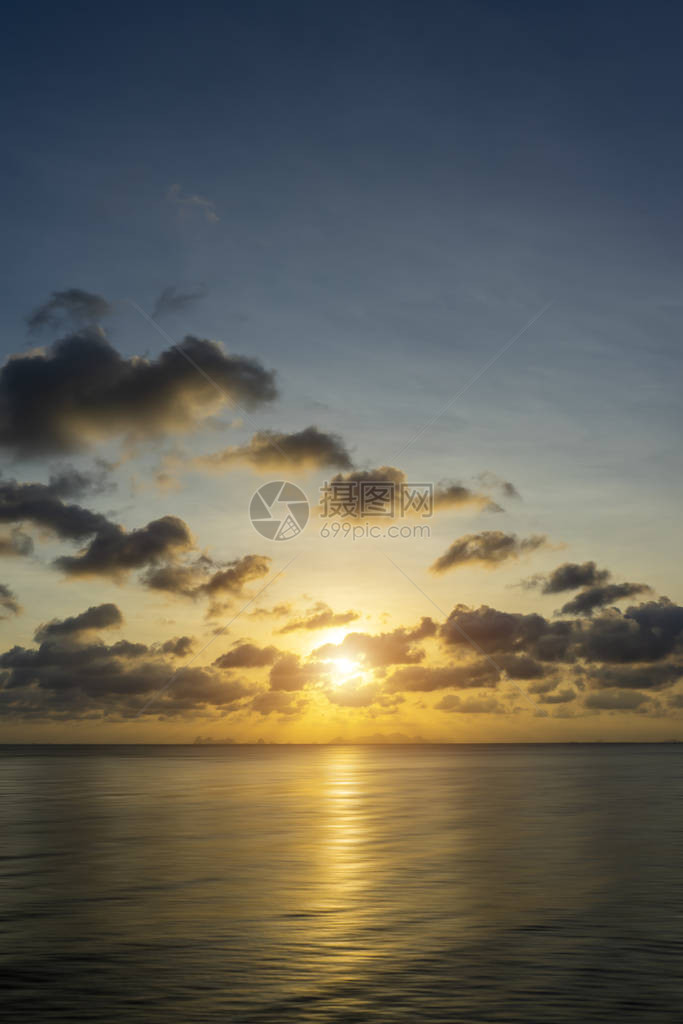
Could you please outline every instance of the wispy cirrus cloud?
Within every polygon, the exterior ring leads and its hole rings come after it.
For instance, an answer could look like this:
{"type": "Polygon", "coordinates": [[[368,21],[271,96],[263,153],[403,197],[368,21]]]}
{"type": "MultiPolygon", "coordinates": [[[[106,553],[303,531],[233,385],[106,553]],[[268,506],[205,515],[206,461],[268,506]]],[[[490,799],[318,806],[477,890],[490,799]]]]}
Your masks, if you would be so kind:
{"type": "Polygon", "coordinates": [[[69,325],[80,327],[100,323],[112,310],[110,304],[100,295],[76,288],[53,292],[50,298],[35,309],[27,318],[28,329],[34,332],[44,328],[57,330],[69,325]]]}
{"type": "Polygon", "coordinates": [[[184,291],[175,286],[168,286],[162,290],[156,300],[151,314],[154,319],[162,319],[167,316],[177,315],[186,311],[194,306],[206,296],[207,292],[203,286],[184,291]]]}
{"type": "Polygon", "coordinates": [[[180,184],[176,183],[170,185],[166,193],[166,201],[177,210],[181,216],[191,215],[198,216],[209,224],[218,223],[219,219],[214,202],[202,195],[183,192],[180,184]]]}

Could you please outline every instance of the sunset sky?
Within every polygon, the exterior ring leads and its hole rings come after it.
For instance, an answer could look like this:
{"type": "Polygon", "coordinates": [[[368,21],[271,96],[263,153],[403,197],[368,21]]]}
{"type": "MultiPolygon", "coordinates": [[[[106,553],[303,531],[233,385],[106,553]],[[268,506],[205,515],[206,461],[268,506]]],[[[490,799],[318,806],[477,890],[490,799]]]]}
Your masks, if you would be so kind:
{"type": "Polygon", "coordinates": [[[326,741],[377,738],[460,742],[683,739],[683,588],[681,584],[681,322],[680,60],[661,58],[680,46],[679,14],[649,20],[644,8],[612,4],[558,11],[551,5],[447,4],[432,22],[416,4],[260,4],[197,11],[178,5],[136,7],[135,31],[112,10],[46,5],[15,12],[0,47],[7,82],[0,102],[11,131],[4,141],[0,402],[0,651],[0,742],[326,741]],[[331,478],[433,484],[434,514],[396,519],[411,537],[322,535],[321,486],[331,478]],[[312,507],[305,530],[289,541],[261,537],[248,517],[253,492],[273,479],[296,482],[312,507]]]}

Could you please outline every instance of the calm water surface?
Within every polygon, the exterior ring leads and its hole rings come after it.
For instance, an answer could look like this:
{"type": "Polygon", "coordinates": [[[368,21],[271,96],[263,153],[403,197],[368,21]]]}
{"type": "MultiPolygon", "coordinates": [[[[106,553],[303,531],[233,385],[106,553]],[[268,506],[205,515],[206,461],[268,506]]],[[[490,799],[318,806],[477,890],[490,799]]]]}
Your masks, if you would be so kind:
{"type": "Polygon", "coordinates": [[[683,745],[631,746],[0,748],[0,1004],[7,1021],[184,1022],[518,1022],[680,1021],[683,1017],[683,745]]]}

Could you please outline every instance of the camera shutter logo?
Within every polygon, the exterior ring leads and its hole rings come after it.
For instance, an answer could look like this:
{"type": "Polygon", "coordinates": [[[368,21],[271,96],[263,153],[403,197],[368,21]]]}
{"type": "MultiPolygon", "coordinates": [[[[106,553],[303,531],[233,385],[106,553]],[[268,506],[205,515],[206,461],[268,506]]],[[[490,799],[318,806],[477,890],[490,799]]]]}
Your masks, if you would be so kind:
{"type": "Polygon", "coordinates": [[[292,539],[302,532],[308,521],[310,511],[308,500],[303,490],[291,482],[279,480],[264,484],[252,496],[249,508],[250,519],[255,529],[263,536],[271,540],[280,541],[292,539]]]}

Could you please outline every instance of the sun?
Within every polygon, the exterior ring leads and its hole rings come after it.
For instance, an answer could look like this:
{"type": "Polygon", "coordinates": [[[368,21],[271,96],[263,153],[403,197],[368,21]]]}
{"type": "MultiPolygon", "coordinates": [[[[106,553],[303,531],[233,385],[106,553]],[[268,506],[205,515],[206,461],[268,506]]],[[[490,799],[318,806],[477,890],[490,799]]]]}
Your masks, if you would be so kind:
{"type": "Polygon", "coordinates": [[[341,685],[357,673],[360,669],[359,663],[347,658],[335,658],[330,661],[333,678],[334,685],[341,685]]]}

